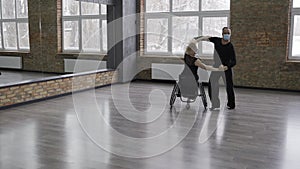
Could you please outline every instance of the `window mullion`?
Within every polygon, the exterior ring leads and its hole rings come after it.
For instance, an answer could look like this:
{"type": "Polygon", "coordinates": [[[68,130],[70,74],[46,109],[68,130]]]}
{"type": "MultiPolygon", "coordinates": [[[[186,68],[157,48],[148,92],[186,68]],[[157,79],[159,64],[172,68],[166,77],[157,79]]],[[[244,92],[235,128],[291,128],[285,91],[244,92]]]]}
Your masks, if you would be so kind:
{"type": "Polygon", "coordinates": [[[292,51],[293,47],[293,39],[294,35],[293,37],[294,33],[293,34],[294,30],[294,13],[292,13],[291,18],[291,27],[290,32],[291,30],[290,34],[290,38],[289,45],[290,45],[289,50],[289,58],[292,59],[293,57],[292,51]]]}
{"type": "Polygon", "coordinates": [[[84,20],[80,17],[78,20],[78,29],[79,33],[78,31],[79,35],[79,40],[78,38],[79,42],[79,52],[83,52],[83,45],[82,38],[83,40],[82,35],[83,35],[82,30],[82,20],[84,20]]]}
{"type": "Polygon", "coordinates": [[[16,38],[17,46],[17,50],[20,50],[20,46],[19,39],[20,41],[19,37],[19,33],[18,26],[19,24],[16,20],[15,24],[16,28],[16,38]]]}
{"type": "Polygon", "coordinates": [[[168,19],[168,53],[171,54],[172,54],[173,42],[172,44],[173,40],[173,0],[169,0],[169,9],[170,15],[167,16],[169,16],[168,19]]]}
{"type": "Polygon", "coordinates": [[[3,26],[2,13],[2,1],[0,1],[0,6],[1,12],[0,13],[0,17],[1,23],[0,21],[1,27],[1,33],[0,31],[1,35],[1,48],[3,51],[4,47],[4,43],[3,32],[3,26]]]}
{"type": "Polygon", "coordinates": [[[79,51],[80,53],[83,52],[83,47],[82,42],[83,44],[82,39],[82,9],[81,11],[82,5],[82,0],[80,0],[79,3],[79,13],[78,26],[79,40],[78,38],[79,42],[79,51]]]}
{"type": "MultiPolygon", "coordinates": [[[[199,26],[198,30],[199,28],[198,33],[199,37],[201,35],[203,35],[203,18],[199,13],[198,18],[199,16],[198,21],[199,23],[198,28],[199,26]]],[[[200,51],[199,55],[202,56],[204,55],[202,48],[202,43],[204,42],[200,42],[199,44],[198,42],[198,46],[199,50],[197,51],[200,51]]]]}
{"type": "Polygon", "coordinates": [[[1,26],[1,43],[2,41],[1,45],[2,49],[1,47],[2,51],[4,48],[4,39],[3,34],[4,36],[3,29],[3,22],[2,21],[0,22],[1,26]]]}
{"type": "Polygon", "coordinates": [[[99,3],[99,34],[100,38],[99,40],[99,44],[100,54],[103,50],[102,39],[103,38],[102,35],[102,16],[101,3],[99,3]]]}
{"type": "Polygon", "coordinates": [[[168,54],[169,52],[171,55],[172,52],[173,43],[172,45],[173,38],[173,31],[172,33],[173,29],[172,26],[173,22],[172,19],[172,15],[169,15],[168,18],[168,36],[167,34],[168,38],[168,54]]]}
{"type": "Polygon", "coordinates": [[[19,33],[18,24],[19,26],[18,19],[18,15],[17,4],[16,0],[14,0],[15,2],[15,17],[16,21],[15,21],[16,35],[16,39],[17,45],[16,43],[17,50],[20,50],[19,33]]]}
{"type": "Polygon", "coordinates": [[[104,20],[100,19],[99,20],[99,34],[100,38],[99,40],[100,42],[99,43],[100,47],[99,45],[100,49],[100,53],[104,51],[103,46],[103,35],[102,31],[103,27],[102,21],[104,20]]]}
{"type": "Polygon", "coordinates": [[[300,24],[295,25],[296,16],[300,16],[300,9],[299,7],[295,8],[293,6],[295,0],[292,1],[291,16],[290,21],[291,21],[290,25],[289,42],[289,59],[300,59],[299,51],[297,51],[294,55],[293,51],[296,49],[298,49],[298,43],[300,43],[300,37],[296,32],[300,31],[300,27],[298,25],[300,24]],[[296,27],[296,31],[295,29],[296,27]],[[295,39],[296,38],[298,39],[295,39]]]}

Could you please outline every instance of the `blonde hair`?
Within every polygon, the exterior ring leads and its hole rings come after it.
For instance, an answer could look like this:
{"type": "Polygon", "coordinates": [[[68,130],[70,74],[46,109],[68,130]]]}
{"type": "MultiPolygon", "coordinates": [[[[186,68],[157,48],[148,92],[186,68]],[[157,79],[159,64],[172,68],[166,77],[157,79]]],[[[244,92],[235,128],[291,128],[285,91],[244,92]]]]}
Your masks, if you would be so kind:
{"type": "Polygon", "coordinates": [[[185,53],[191,56],[192,54],[197,52],[197,47],[195,43],[190,43],[186,48],[186,49],[185,53]]]}

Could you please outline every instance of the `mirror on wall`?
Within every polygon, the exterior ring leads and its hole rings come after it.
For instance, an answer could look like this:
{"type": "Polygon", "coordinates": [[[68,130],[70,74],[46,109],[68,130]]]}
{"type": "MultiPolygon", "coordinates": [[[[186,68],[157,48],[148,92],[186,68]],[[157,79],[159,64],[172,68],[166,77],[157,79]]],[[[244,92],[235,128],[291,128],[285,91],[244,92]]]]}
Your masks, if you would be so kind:
{"type": "Polygon", "coordinates": [[[113,0],[65,0],[48,2],[39,0],[7,0],[1,0],[0,12],[2,13],[0,20],[0,73],[0,86],[11,85],[20,82],[41,79],[46,77],[57,76],[64,74],[76,73],[107,68],[104,56],[107,54],[107,4],[112,6],[113,0]]]}

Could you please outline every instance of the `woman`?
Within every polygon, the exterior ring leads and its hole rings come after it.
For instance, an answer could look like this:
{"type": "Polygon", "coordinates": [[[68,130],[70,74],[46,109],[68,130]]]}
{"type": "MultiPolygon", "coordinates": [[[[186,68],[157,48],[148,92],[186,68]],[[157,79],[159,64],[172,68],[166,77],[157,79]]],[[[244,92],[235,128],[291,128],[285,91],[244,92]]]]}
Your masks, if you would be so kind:
{"type": "Polygon", "coordinates": [[[187,97],[190,99],[194,99],[198,94],[198,87],[199,83],[198,82],[199,78],[198,73],[198,67],[199,67],[205,70],[214,71],[224,71],[225,69],[222,65],[218,68],[215,68],[211,66],[205,65],[205,64],[201,62],[201,60],[195,57],[197,49],[197,47],[195,43],[190,43],[187,47],[185,52],[184,59],[185,64],[183,72],[180,74],[179,79],[180,95],[184,95],[182,96],[187,97]]]}
{"type": "Polygon", "coordinates": [[[185,52],[184,59],[185,65],[184,69],[182,73],[183,75],[188,76],[192,73],[196,80],[197,81],[199,80],[198,71],[198,67],[200,67],[202,69],[210,71],[225,71],[226,69],[227,68],[222,65],[218,68],[215,68],[211,66],[207,65],[206,65],[199,59],[195,57],[197,49],[197,47],[195,43],[190,43],[187,47],[185,52]]]}

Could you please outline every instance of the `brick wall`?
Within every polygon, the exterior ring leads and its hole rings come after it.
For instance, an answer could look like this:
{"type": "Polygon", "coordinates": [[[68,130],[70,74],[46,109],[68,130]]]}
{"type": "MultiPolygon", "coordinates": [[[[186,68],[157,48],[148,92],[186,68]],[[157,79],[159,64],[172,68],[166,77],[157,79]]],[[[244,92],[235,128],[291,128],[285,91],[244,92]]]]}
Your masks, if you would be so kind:
{"type": "Polygon", "coordinates": [[[118,82],[117,75],[117,71],[98,71],[94,72],[88,72],[75,75],[64,75],[56,77],[52,77],[44,79],[31,82],[27,82],[16,85],[10,86],[6,86],[0,87],[0,107],[13,105],[16,104],[31,101],[60,95],[78,91],[97,87],[112,84],[118,82]]]}
{"type": "Polygon", "coordinates": [[[45,1],[39,0],[28,0],[28,16],[29,26],[30,48],[30,57],[23,57],[23,69],[33,71],[51,72],[64,73],[64,65],[63,58],[57,57],[57,53],[61,51],[61,18],[60,20],[61,12],[61,0],[49,0],[45,1]]]}
{"type": "Polygon", "coordinates": [[[247,0],[243,1],[237,0],[231,0],[231,18],[232,40],[235,45],[237,56],[237,65],[235,69],[235,84],[239,86],[244,86],[264,88],[269,88],[295,90],[300,90],[300,62],[290,62],[287,60],[288,50],[288,42],[290,21],[289,16],[290,0],[247,0]]]}

